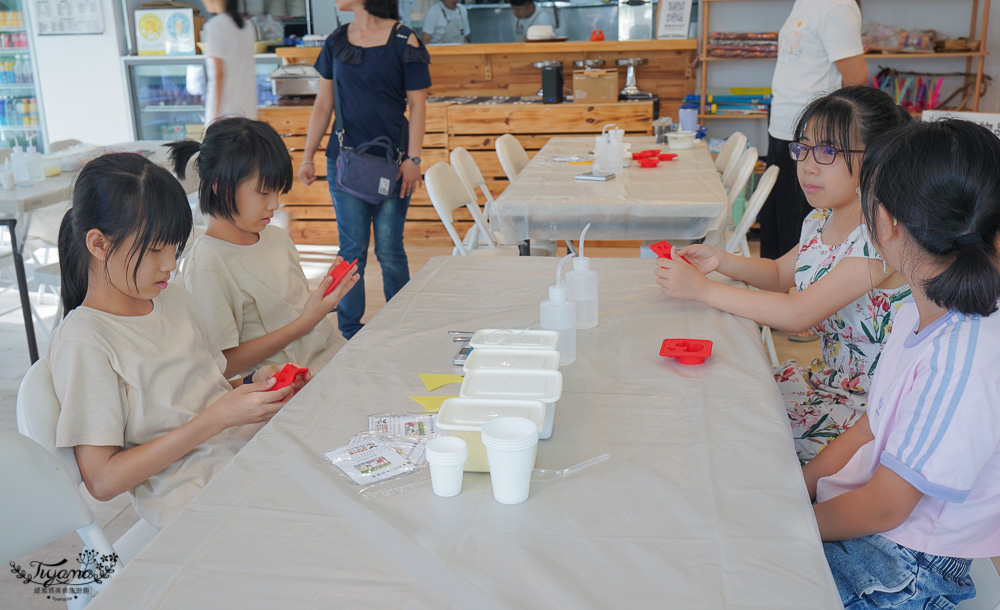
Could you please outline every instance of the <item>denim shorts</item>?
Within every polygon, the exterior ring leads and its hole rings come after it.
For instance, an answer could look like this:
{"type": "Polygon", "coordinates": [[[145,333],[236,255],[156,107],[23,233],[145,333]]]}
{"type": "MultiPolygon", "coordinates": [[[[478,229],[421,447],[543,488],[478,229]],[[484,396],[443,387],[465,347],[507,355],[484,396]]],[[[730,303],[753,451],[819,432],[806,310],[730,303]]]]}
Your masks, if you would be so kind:
{"type": "Polygon", "coordinates": [[[846,610],[869,608],[891,608],[901,610],[951,610],[961,601],[975,596],[975,586],[968,574],[972,560],[931,555],[914,551],[879,535],[872,535],[850,540],[824,543],[825,553],[846,610]]]}

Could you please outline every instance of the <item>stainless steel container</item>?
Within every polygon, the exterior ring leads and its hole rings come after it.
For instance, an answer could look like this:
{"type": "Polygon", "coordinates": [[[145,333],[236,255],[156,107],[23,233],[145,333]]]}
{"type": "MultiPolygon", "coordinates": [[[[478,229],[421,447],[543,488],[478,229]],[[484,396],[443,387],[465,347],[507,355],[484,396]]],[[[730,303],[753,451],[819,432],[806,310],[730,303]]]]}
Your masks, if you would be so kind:
{"type": "Polygon", "coordinates": [[[272,85],[272,93],[277,96],[316,95],[318,94],[321,77],[317,70],[311,66],[302,64],[295,64],[277,67],[270,75],[269,79],[272,85]]]}

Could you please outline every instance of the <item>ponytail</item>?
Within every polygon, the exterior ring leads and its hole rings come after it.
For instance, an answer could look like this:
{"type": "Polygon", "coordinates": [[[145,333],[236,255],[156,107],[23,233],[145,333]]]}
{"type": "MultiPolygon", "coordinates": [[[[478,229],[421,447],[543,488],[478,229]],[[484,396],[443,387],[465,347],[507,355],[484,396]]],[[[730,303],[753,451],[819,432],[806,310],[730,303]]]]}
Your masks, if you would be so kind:
{"type": "Polygon", "coordinates": [[[955,248],[954,261],[939,275],[926,282],[924,287],[928,297],[940,306],[958,310],[964,313],[978,313],[982,315],[989,315],[997,310],[997,304],[1000,299],[1000,272],[998,268],[997,250],[995,240],[985,241],[977,232],[958,237],[955,248]]]}
{"type": "Polygon", "coordinates": [[[230,16],[237,26],[240,30],[244,27],[245,21],[244,17],[239,11],[239,7],[238,0],[226,0],[225,5],[225,12],[230,16]]]}
{"type": "Polygon", "coordinates": [[[79,239],[75,239],[78,233],[73,227],[74,217],[72,206],[65,214],[61,222],[58,237],[58,250],[60,265],[61,287],[61,298],[63,305],[64,316],[77,307],[82,304],[87,292],[89,277],[89,254],[79,239]]]}
{"type": "Polygon", "coordinates": [[[1000,175],[995,171],[1000,165],[1000,140],[989,130],[968,121],[947,119],[934,122],[914,122],[891,131],[868,148],[863,161],[861,174],[862,208],[870,233],[876,237],[875,218],[879,205],[903,226],[921,251],[922,258],[944,270],[924,282],[923,287],[929,299],[939,306],[966,314],[990,315],[997,310],[1000,299],[1000,260],[996,243],[1000,232],[1000,175]]]}
{"type": "Polygon", "coordinates": [[[138,269],[147,251],[159,245],[175,245],[180,256],[191,232],[192,216],[183,187],[168,171],[135,153],[109,153],[91,160],[80,171],[73,189],[72,206],[61,221],[58,244],[61,271],[62,297],[65,314],[80,306],[87,295],[91,265],[97,264],[86,245],[87,234],[95,229],[101,232],[109,244],[109,255],[117,251],[132,239],[127,258],[133,284],[137,281],[138,269]]]}
{"type": "Polygon", "coordinates": [[[173,172],[180,180],[184,180],[186,176],[186,168],[191,158],[201,150],[201,143],[191,140],[182,140],[165,144],[170,150],[169,157],[173,167],[173,172]]]}

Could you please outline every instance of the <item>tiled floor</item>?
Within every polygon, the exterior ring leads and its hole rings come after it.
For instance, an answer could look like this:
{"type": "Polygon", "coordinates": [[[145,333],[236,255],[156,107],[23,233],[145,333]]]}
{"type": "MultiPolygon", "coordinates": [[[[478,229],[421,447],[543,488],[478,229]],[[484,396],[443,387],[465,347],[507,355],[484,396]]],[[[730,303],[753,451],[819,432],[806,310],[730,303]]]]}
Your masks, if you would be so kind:
{"type": "MultiPolygon", "coordinates": [[[[16,430],[15,400],[19,382],[29,366],[29,362],[17,292],[9,269],[4,269],[0,258],[0,426],[16,430]]],[[[12,608],[59,608],[64,604],[34,592],[34,586],[23,584],[5,570],[5,576],[0,576],[0,606],[12,608]]],[[[115,540],[139,519],[125,495],[108,502],[91,501],[94,512],[111,540],[115,540]]],[[[74,561],[82,547],[79,537],[73,533],[14,561],[23,567],[35,559],[53,563],[64,558],[74,561]]],[[[819,354],[819,342],[794,343],[787,340],[785,333],[776,332],[774,338],[779,358],[808,362],[819,354]]],[[[335,249],[305,246],[300,248],[302,263],[311,282],[316,284],[329,265],[335,249]]],[[[366,277],[367,320],[377,312],[385,302],[381,290],[381,274],[377,265],[371,264],[366,277]]],[[[416,273],[431,257],[450,254],[451,247],[408,245],[411,273],[416,273]]],[[[32,302],[45,324],[51,325],[56,312],[55,297],[48,293],[40,300],[36,289],[32,295],[32,302]]],[[[588,244],[588,254],[593,257],[633,257],[637,255],[636,248],[605,248],[588,244]]],[[[40,353],[44,354],[47,346],[47,335],[36,323],[40,353]]],[[[374,261],[374,254],[370,253],[369,260],[374,261]]],[[[756,250],[756,243],[752,242],[752,249],[756,250]]],[[[995,562],[1000,567],[1000,559],[995,562]]]]}

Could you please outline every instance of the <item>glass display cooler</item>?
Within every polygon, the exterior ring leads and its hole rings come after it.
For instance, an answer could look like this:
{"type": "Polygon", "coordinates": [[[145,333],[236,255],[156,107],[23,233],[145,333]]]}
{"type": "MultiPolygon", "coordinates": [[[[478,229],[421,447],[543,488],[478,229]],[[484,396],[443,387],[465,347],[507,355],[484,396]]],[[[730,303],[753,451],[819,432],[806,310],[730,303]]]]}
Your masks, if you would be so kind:
{"type": "MultiPolygon", "coordinates": [[[[132,116],[136,140],[161,140],[200,139],[205,117],[205,57],[200,55],[188,56],[132,56],[124,58],[128,79],[132,116]]],[[[280,65],[281,61],[275,54],[259,54],[255,58],[258,98],[258,106],[264,106],[275,100],[268,77],[272,71],[280,65]]]]}
{"type": "Polygon", "coordinates": [[[32,43],[28,28],[28,14],[19,0],[5,2],[0,11],[0,148],[34,145],[41,151],[45,150],[45,134],[33,55],[32,43]]]}

